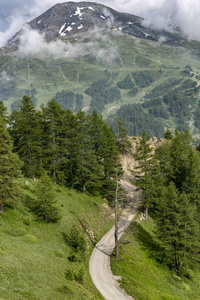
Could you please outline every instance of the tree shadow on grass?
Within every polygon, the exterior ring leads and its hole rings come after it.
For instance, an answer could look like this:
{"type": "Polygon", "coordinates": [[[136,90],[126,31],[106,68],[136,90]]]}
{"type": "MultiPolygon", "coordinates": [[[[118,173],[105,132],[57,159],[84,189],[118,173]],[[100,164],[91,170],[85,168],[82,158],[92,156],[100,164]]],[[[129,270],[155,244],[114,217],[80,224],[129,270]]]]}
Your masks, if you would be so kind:
{"type": "Polygon", "coordinates": [[[146,230],[145,229],[141,224],[142,223],[134,222],[130,228],[133,233],[134,231],[134,234],[135,238],[139,241],[143,248],[148,251],[150,257],[156,258],[159,262],[163,262],[162,261],[161,253],[162,253],[160,244],[159,244],[158,240],[156,240],[155,236],[146,230]]]}

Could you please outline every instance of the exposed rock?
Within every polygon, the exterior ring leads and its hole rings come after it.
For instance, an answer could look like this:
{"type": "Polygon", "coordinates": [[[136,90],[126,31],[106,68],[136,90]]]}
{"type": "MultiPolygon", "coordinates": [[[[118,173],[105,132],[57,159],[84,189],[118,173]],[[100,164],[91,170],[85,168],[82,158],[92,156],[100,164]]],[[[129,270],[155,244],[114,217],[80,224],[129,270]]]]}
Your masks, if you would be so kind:
{"type": "MultiPolygon", "coordinates": [[[[162,35],[168,43],[172,43],[174,41],[174,37],[173,33],[162,31],[156,31],[149,28],[145,28],[142,24],[143,18],[130,14],[117,12],[117,11],[104,5],[92,2],[66,2],[64,3],[59,3],[48,10],[28,23],[29,28],[37,31],[42,35],[43,35],[47,41],[58,38],[64,38],[83,33],[92,29],[97,28],[103,30],[109,30],[118,31],[141,38],[155,41],[159,40],[162,35]]],[[[20,37],[23,33],[23,28],[11,39],[5,48],[15,48],[19,45],[20,37]]]]}

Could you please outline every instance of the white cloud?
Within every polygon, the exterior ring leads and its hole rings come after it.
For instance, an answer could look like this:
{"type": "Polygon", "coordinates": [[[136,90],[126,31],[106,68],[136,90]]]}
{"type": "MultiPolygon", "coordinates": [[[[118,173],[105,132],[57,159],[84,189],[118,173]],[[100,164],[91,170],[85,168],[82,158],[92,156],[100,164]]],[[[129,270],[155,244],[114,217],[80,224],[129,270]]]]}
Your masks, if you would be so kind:
{"type": "MultiPolygon", "coordinates": [[[[141,4],[141,0],[99,0],[96,2],[99,2],[109,6],[117,10],[140,16],[146,19],[145,20],[144,24],[160,29],[169,29],[170,24],[173,26],[178,25],[183,30],[188,37],[200,40],[200,0],[143,0],[141,4]]],[[[6,28],[0,29],[0,46],[2,46],[13,36],[15,32],[19,31],[23,23],[29,21],[35,17],[38,16],[57,3],[60,0],[26,0],[26,3],[22,0],[1,0],[1,5],[0,12],[5,10],[7,13],[10,12],[10,16],[6,23],[9,21],[10,26],[5,31],[6,28]]]]}
{"type": "Polygon", "coordinates": [[[85,55],[89,53],[95,56],[95,57],[103,59],[109,62],[113,60],[117,55],[117,51],[116,47],[112,45],[108,36],[95,28],[83,36],[83,40],[84,39],[88,38],[89,42],[83,42],[80,37],[77,43],[73,43],[68,42],[66,43],[59,40],[48,42],[46,42],[45,37],[36,31],[30,29],[28,25],[23,26],[23,32],[20,38],[20,44],[19,48],[17,52],[19,56],[26,56],[37,55],[42,58],[49,56],[53,56],[54,58],[71,57],[76,57],[85,55]],[[104,47],[101,47],[103,43],[104,47]]]}
{"type": "Polygon", "coordinates": [[[11,24],[10,22],[10,27],[5,31],[4,32],[0,32],[0,47],[2,47],[7,43],[9,39],[13,37],[17,31],[19,31],[23,24],[24,24],[25,20],[24,18],[20,17],[21,18],[16,18],[12,19],[11,24]]]}

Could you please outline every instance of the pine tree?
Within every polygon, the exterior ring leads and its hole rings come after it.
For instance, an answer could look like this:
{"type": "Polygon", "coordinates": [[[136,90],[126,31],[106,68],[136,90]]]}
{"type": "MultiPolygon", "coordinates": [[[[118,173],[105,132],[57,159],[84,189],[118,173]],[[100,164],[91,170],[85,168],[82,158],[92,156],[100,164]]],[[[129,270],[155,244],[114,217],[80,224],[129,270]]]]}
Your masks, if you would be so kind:
{"type": "Polygon", "coordinates": [[[169,129],[168,127],[165,131],[164,136],[165,139],[172,139],[173,138],[173,134],[172,133],[169,129]]]}
{"type": "Polygon", "coordinates": [[[142,189],[143,193],[143,204],[145,207],[145,217],[147,221],[148,219],[148,209],[149,205],[148,200],[149,200],[148,193],[148,188],[151,184],[151,179],[150,172],[152,156],[152,149],[149,142],[150,142],[150,138],[147,134],[145,130],[143,130],[142,135],[139,140],[139,142],[136,148],[135,160],[139,163],[138,164],[132,172],[134,175],[134,185],[138,186],[142,189]]]}
{"type": "Polygon", "coordinates": [[[45,169],[51,177],[55,185],[58,182],[63,182],[65,179],[63,168],[63,164],[67,163],[67,159],[65,155],[65,149],[62,142],[62,113],[63,115],[62,107],[53,99],[47,103],[47,108],[43,108],[43,116],[44,122],[43,120],[45,131],[43,131],[43,145],[44,167],[45,169]]]}
{"type": "Polygon", "coordinates": [[[20,170],[22,164],[19,159],[17,154],[13,153],[12,150],[12,143],[11,138],[4,124],[1,115],[0,118],[0,212],[4,214],[4,206],[9,204],[10,205],[14,205],[17,200],[17,186],[14,181],[14,179],[19,177],[21,173],[20,170]]]}
{"type": "Polygon", "coordinates": [[[161,247],[161,255],[163,259],[168,265],[176,270],[177,274],[179,274],[191,264],[191,263],[199,260],[198,254],[200,245],[199,242],[199,224],[195,220],[195,211],[193,206],[191,206],[189,199],[185,193],[181,193],[176,189],[175,185],[172,181],[168,187],[163,188],[162,199],[159,204],[159,212],[156,217],[157,227],[157,233],[161,247]]]}
{"type": "Polygon", "coordinates": [[[122,121],[120,117],[118,119],[118,130],[119,132],[118,139],[117,143],[119,152],[123,155],[127,154],[132,146],[131,142],[128,137],[124,122],[122,121]]]}
{"type": "Polygon", "coordinates": [[[41,146],[39,137],[41,133],[38,120],[36,111],[35,111],[33,102],[30,97],[24,96],[22,100],[22,104],[21,104],[19,112],[15,111],[12,114],[12,124],[11,133],[14,140],[14,149],[18,154],[20,158],[24,163],[23,170],[24,175],[28,177],[32,177],[34,179],[39,172],[39,155],[41,146]]]}
{"type": "Polygon", "coordinates": [[[115,197],[116,183],[115,177],[116,179],[116,171],[117,169],[118,179],[120,179],[123,173],[118,149],[116,139],[110,127],[106,124],[104,124],[102,128],[100,153],[102,158],[103,169],[104,175],[104,181],[103,185],[104,189],[104,194],[107,199],[110,203],[110,204],[114,201],[115,197]]]}
{"type": "Polygon", "coordinates": [[[8,115],[7,109],[4,105],[2,101],[0,101],[0,116],[1,116],[4,123],[7,124],[5,123],[10,123],[10,119],[8,115]]]}
{"type": "Polygon", "coordinates": [[[67,110],[63,111],[62,122],[62,147],[64,150],[65,163],[63,164],[62,169],[63,169],[66,182],[67,185],[73,187],[75,183],[76,179],[76,169],[78,158],[77,159],[78,153],[78,145],[77,122],[76,117],[71,110],[67,110]]]}
{"type": "Polygon", "coordinates": [[[60,218],[58,206],[57,208],[57,202],[55,199],[55,193],[50,179],[46,173],[44,172],[43,176],[41,177],[41,181],[37,183],[37,186],[35,192],[36,198],[31,200],[31,203],[29,203],[29,206],[39,219],[43,219],[47,222],[55,222],[60,218]]]}
{"type": "Polygon", "coordinates": [[[92,138],[90,135],[90,128],[89,119],[83,111],[79,111],[76,116],[77,122],[77,151],[78,149],[77,158],[77,166],[76,168],[77,184],[82,186],[82,189],[84,193],[88,190],[93,193],[101,188],[101,180],[102,172],[100,164],[98,162],[94,147],[93,148],[92,138]]]}
{"type": "Polygon", "coordinates": [[[99,163],[101,158],[99,151],[101,144],[101,135],[102,127],[105,122],[103,120],[102,116],[98,114],[96,110],[94,110],[92,114],[88,116],[89,118],[89,133],[91,137],[92,141],[92,146],[95,151],[97,157],[99,163]]]}

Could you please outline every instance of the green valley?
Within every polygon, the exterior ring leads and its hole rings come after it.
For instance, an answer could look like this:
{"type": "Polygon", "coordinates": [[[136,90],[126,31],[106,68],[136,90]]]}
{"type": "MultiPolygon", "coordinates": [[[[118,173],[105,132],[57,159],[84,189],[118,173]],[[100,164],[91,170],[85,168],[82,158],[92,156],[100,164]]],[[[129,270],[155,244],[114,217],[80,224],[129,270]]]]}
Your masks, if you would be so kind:
{"type": "Polygon", "coordinates": [[[85,36],[63,38],[64,42],[73,44],[74,49],[80,49],[80,53],[74,57],[56,58],[52,56],[42,57],[41,54],[25,57],[5,51],[1,51],[0,71],[1,75],[0,98],[8,108],[10,112],[17,107],[25,94],[31,97],[38,110],[42,102],[45,106],[53,97],[64,107],[76,112],[79,108],[90,113],[95,109],[105,117],[116,132],[116,120],[119,115],[126,124],[129,135],[136,135],[141,134],[143,128],[152,136],[161,137],[165,126],[172,129],[176,128],[181,131],[189,128],[195,137],[199,137],[198,111],[199,101],[199,73],[200,63],[198,51],[199,43],[180,39],[172,45],[155,42],[115,32],[105,33],[105,40],[96,37],[94,50],[89,48],[93,38],[85,36]],[[87,49],[87,53],[81,54],[81,48],[87,49]]]}

